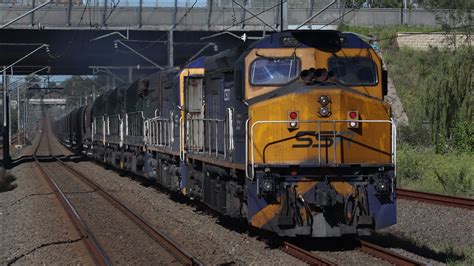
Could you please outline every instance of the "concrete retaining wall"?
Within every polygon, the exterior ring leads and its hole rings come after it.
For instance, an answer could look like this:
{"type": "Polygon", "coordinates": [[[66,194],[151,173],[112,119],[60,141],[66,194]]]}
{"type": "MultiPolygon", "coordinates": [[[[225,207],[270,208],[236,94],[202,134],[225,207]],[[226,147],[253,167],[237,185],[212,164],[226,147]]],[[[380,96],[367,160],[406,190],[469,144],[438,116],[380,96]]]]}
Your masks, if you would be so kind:
{"type": "Polygon", "coordinates": [[[409,33],[397,33],[397,42],[400,47],[407,47],[417,49],[426,50],[431,47],[448,48],[452,49],[456,47],[453,44],[454,39],[455,37],[456,46],[467,45],[468,41],[465,35],[460,34],[454,35],[450,35],[447,40],[447,36],[443,33],[435,33],[425,34],[417,32],[413,32],[409,33]]]}

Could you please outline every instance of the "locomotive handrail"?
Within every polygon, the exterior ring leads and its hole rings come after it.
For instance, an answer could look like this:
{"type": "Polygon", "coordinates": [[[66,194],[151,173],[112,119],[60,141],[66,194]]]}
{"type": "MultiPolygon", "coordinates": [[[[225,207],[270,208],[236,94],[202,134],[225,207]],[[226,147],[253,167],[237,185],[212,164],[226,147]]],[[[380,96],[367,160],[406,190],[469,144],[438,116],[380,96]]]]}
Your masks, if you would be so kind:
{"type": "MultiPolygon", "coordinates": [[[[145,123],[145,118],[143,114],[143,111],[137,111],[133,112],[130,112],[125,114],[125,136],[128,137],[142,137],[142,141],[145,142],[145,126],[144,121],[145,123]],[[142,129],[141,128],[142,133],[137,133],[142,135],[134,135],[132,134],[136,132],[133,129],[133,132],[130,132],[130,124],[129,119],[131,116],[133,120],[138,114],[142,120],[140,123],[137,121],[133,121],[132,119],[132,126],[138,126],[138,128],[136,128],[136,131],[139,131],[140,129],[138,125],[142,124],[141,125],[142,129]]],[[[126,142],[130,145],[129,141],[126,142]]],[[[137,143],[130,143],[132,144],[136,144],[137,143]]],[[[132,141],[133,142],[133,138],[132,141]]]]}
{"type": "Polygon", "coordinates": [[[166,146],[171,147],[173,139],[172,138],[172,129],[173,131],[172,118],[173,112],[170,112],[170,118],[157,117],[146,119],[145,123],[145,142],[152,146],[166,146]]]}
{"type": "Polygon", "coordinates": [[[196,153],[206,153],[210,156],[215,156],[217,159],[221,153],[224,159],[230,158],[231,153],[234,149],[233,136],[233,108],[226,108],[224,119],[218,118],[191,118],[187,119],[186,133],[190,140],[190,146],[184,147],[196,153]],[[196,146],[191,146],[194,141],[195,134],[194,129],[197,122],[197,128],[198,142],[196,146]],[[222,148],[219,142],[220,137],[222,137],[222,148]],[[222,134],[219,134],[220,127],[222,127],[222,134]],[[202,133],[199,125],[202,123],[202,133]],[[207,146],[205,140],[206,136],[207,138],[207,146]],[[208,134],[204,134],[206,129],[208,134]],[[214,141],[211,139],[214,137],[214,141]],[[203,142],[201,146],[201,141],[203,142]]]}
{"type": "MultiPolygon", "coordinates": [[[[110,130],[110,120],[114,118],[117,118],[119,122],[121,119],[121,118],[120,114],[112,114],[114,115],[107,116],[107,135],[109,136],[111,135],[110,130]]],[[[118,126],[120,126],[119,124],[118,126]]]]}
{"type": "Polygon", "coordinates": [[[184,162],[185,152],[183,145],[184,147],[184,130],[182,126],[183,124],[184,119],[183,116],[180,116],[180,149],[180,158],[181,162],[184,162]]]}
{"type": "MultiPolygon", "coordinates": [[[[347,123],[355,121],[359,123],[386,123],[391,125],[391,161],[395,167],[394,171],[396,176],[396,123],[392,120],[301,120],[295,121],[298,123],[318,123],[318,131],[321,132],[321,123],[329,124],[333,124],[333,136],[336,140],[336,123],[347,123]]],[[[251,171],[249,176],[248,167],[246,167],[246,177],[251,180],[254,180],[255,174],[255,163],[254,152],[255,148],[254,141],[254,130],[256,126],[263,124],[279,123],[281,124],[294,122],[294,120],[264,120],[260,121],[257,121],[252,124],[250,128],[250,145],[251,149],[250,154],[251,163],[250,161],[251,171]]],[[[318,134],[318,162],[321,166],[321,149],[320,134],[318,134]]],[[[336,162],[337,145],[334,145],[334,162],[336,162]]],[[[248,126],[250,122],[248,118],[246,125],[246,135],[248,132],[248,126]]],[[[246,150],[248,150],[248,135],[247,134],[246,140],[246,150]]],[[[248,151],[246,153],[246,163],[248,166],[248,151]]]]}
{"type": "Polygon", "coordinates": [[[186,126],[187,133],[189,133],[190,139],[194,139],[194,132],[193,125],[198,124],[198,130],[197,134],[199,139],[200,134],[202,133],[203,141],[204,142],[205,134],[202,132],[199,131],[199,125],[202,121],[203,126],[203,130],[205,130],[207,124],[207,129],[209,133],[207,137],[208,137],[208,142],[206,147],[205,143],[202,143],[202,147],[200,146],[199,140],[196,147],[184,147],[190,149],[194,152],[200,153],[202,148],[202,153],[207,151],[209,156],[213,155],[212,154],[212,146],[211,141],[212,143],[211,136],[212,138],[211,130],[214,129],[215,135],[215,140],[213,144],[215,144],[215,156],[218,157],[219,153],[218,131],[219,124],[222,123],[224,128],[223,132],[224,138],[223,136],[224,145],[223,149],[224,157],[226,157],[226,149],[225,144],[226,146],[225,138],[226,132],[225,125],[226,119],[206,118],[191,118],[187,120],[190,126],[186,126]]]}
{"type": "Polygon", "coordinates": [[[93,118],[94,124],[93,132],[92,133],[92,138],[94,142],[94,136],[98,136],[98,140],[102,139],[102,142],[105,146],[106,140],[106,134],[105,116],[98,116],[93,118]],[[101,122],[102,123],[101,130],[102,128],[101,133],[97,133],[98,127],[98,125],[97,124],[101,122]],[[100,119],[99,121],[97,120],[100,119]]]}

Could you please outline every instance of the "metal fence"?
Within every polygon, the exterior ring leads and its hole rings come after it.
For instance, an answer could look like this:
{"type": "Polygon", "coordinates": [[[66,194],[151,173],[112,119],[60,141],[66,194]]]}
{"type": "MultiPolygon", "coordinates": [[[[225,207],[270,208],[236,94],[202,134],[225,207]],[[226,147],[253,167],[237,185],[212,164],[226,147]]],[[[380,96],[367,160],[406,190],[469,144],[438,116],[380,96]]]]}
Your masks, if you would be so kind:
{"type": "MultiPolygon", "coordinates": [[[[235,1],[244,6],[251,8],[268,8],[279,4],[281,0],[176,0],[178,1],[170,0],[52,0],[50,4],[63,5],[69,5],[70,1],[73,6],[81,6],[102,7],[105,5],[109,7],[119,6],[120,7],[139,7],[140,5],[144,7],[183,7],[206,8],[210,6],[220,8],[240,8],[233,2],[235,1]]],[[[0,5],[9,5],[26,6],[39,5],[48,1],[46,0],[0,0],[0,5]]],[[[288,0],[288,6],[292,8],[308,8],[308,0],[288,0]]],[[[331,2],[330,0],[324,0],[322,1],[313,1],[311,5],[315,8],[320,8],[331,2]]]]}

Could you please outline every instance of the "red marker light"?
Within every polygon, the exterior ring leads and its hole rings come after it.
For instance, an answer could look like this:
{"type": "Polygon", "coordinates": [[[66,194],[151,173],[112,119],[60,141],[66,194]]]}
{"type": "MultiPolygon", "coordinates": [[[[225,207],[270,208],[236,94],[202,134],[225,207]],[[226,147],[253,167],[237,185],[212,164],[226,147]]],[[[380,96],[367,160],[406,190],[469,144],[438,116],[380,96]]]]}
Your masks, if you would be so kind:
{"type": "Polygon", "coordinates": [[[292,119],[294,119],[292,120],[297,119],[298,115],[296,112],[290,112],[289,116],[291,120],[292,119]]]}
{"type": "Polygon", "coordinates": [[[358,115],[357,112],[353,111],[349,112],[349,117],[352,119],[356,119],[358,115]]]}

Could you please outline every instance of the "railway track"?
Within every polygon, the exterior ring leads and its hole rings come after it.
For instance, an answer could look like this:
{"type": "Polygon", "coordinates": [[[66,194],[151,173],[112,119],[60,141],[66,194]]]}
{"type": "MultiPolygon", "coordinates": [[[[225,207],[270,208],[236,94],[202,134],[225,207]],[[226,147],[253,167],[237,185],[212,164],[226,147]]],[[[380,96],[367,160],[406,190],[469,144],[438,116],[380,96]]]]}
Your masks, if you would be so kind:
{"type": "Polygon", "coordinates": [[[200,265],[199,260],[192,255],[178,244],[161,232],[155,229],[139,216],[106,191],[105,190],[83,174],[65,163],[58,158],[56,159],[59,165],[72,174],[80,179],[115,207],[149,236],[153,239],[174,256],[178,260],[185,265],[200,265]]]}
{"type": "Polygon", "coordinates": [[[421,201],[441,205],[453,207],[463,208],[471,210],[474,210],[474,199],[465,198],[449,196],[431,193],[429,193],[397,188],[397,197],[403,199],[421,201]]]}
{"type": "MultiPolygon", "coordinates": [[[[34,151],[33,157],[39,173],[46,181],[52,190],[82,239],[95,264],[100,265],[112,265],[111,260],[104,248],[94,235],[89,226],[84,220],[79,213],[68,197],[48,171],[47,172],[40,159],[45,154],[52,156],[51,144],[49,140],[49,134],[45,123],[43,131],[39,142],[34,151]]],[[[179,262],[184,265],[203,265],[200,261],[166,235],[152,227],[148,223],[86,176],[80,172],[63,162],[60,158],[53,156],[55,160],[55,169],[59,168],[68,172],[89,187],[109,203],[155,242],[157,243],[179,262]]]]}
{"type": "MultiPolygon", "coordinates": [[[[47,143],[47,154],[51,154],[51,149],[48,134],[43,130],[40,137],[40,140],[34,150],[33,156],[36,167],[39,173],[45,180],[53,192],[77,231],[93,260],[98,265],[112,265],[110,259],[102,246],[98,241],[80,215],[71,203],[66,195],[51,176],[47,173],[39,160],[38,155],[40,148],[44,148],[44,144],[41,143],[47,143]]],[[[40,152],[44,154],[44,151],[40,152]]]]}
{"type": "Polygon", "coordinates": [[[280,249],[286,253],[299,259],[309,264],[309,265],[330,266],[337,265],[337,264],[333,262],[318,256],[302,248],[288,242],[283,242],[280,249]]]}
{"type": "Polygon", "coordinates": [[[359,250],[367,254],[381,259],[389,262],[395,265],[407,265],[405,266],[414,265],[425,265],[417,261],[409,258],[402,255],[379,246],[369,242],[357,238],[353,238],[359,246],[359,250]]]}
{"type": "MultiPolygon", "coordinates": [[[[384,248],[374,244],[357,238],[353,238],[354,243],[358,251],[362,252],[371,256],[388,262],[394,265],[404,265],[408,266],[417,265],[425,265],[425,264],[384,248]]],[[[291,243],[287,242],[282,242],[280,249],[286,253],[293,256],[298,259],[312,265],[325,266],[338,265],[337,263],[327,259],[321,257],[303,248],[291,243]]]]}
{"type": "Polygon", "coordinates": [[[34,156],[36,166],[40,174],[46,181],[70,219],[76,230],[82,239],[95,264],[100,265],[112,265],[110,259],[104,250],[102,246],[97,240],[87,225],[79,214],[73,206],[65,194],[59,187],[52,177],[47,173],[36,156],[34,156]]]}

